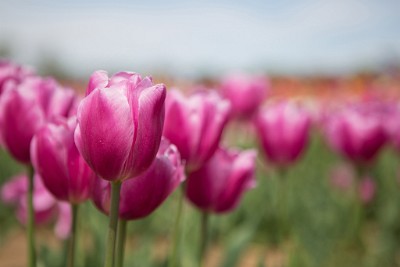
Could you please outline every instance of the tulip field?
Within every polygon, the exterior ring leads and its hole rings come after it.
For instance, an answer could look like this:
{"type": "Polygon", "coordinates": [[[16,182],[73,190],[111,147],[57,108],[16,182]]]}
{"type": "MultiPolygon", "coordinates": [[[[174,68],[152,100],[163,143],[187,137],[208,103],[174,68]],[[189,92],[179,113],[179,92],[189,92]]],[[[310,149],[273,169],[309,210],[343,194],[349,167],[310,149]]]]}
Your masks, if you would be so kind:
{"type": "Polygon", "coordinates": [[[114,73],[98,70],[82,81],[61,80],[38,73],[32,68],[5,59],[0,61],[0,266],[58,267],[127,266],[178,267],[304,267],[355,267],[400,266],[400,76],[398,70],[338,77],[289,77],[264,74],[234,73],[211,79],[186,81],[146,76],[128,70],[114,73]]]}

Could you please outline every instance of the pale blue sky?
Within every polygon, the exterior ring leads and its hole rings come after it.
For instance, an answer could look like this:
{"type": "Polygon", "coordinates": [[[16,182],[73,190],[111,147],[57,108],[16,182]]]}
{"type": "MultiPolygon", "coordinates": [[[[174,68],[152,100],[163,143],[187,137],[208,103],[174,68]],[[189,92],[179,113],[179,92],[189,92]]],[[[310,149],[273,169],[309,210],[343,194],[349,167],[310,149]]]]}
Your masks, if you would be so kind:
{"type": "Polygon", "coordinates": [[[125,69],[147,72],[165,70],[173,74],[194,75],[198,73],[218,74],[238,70],[260,71],[266,69],[298,73],[327,72],[347,72],[363,67],[376,66],[393,57],[400,58],[400,1],[389,0],[363,1],[348,0],[326,1],[298,1],[294,0],[268,1],[188,1],[136,1],[9,1],[0,2],[0,41],[6,41],[13,45],[14,58],[20,62],[35,65],[45,51],[51,53],[74,74],[84,76],[96,69],[116,70],[125,69]]]}

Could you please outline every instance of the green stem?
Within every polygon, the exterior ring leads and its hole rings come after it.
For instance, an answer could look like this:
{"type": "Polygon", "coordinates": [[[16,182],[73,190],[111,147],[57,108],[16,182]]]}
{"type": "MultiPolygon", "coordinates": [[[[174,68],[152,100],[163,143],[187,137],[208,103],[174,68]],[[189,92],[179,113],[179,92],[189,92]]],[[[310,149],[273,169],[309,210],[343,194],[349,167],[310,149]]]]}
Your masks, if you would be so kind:
{"type": "Polygon", "coordinates": [[[355,180],[355,183],[353,193],[353,203],[354,201],[353,208],[354,220],[353,231],[355,234],[355,238],[360,248],[363,248],[364,246],[362,239],[362,235],[363,221],[365,218],[365,208],[360,197],[359,192],[360,187],[362,179],[368,172],[366,166],[360,165],[356,165],[357,176],[355,180]]]}
{"type": "Polygon", "coordinates": [[[178,250],[180,238],[180,234],[182,230],[180,225],[181,225],[183,207],[183,203],[184,191],[185,191],[184,186],[182,186],[178,201],[178,208],[174,227],[173,232],[174,230],[174,234],[172,242],[173,244],[171,254],[169,260],[168,266],[170,267],[174,267],[179,266],[178,250]]]}
{"type": "Polygon", "coordinates": [[[33,168],[30,164],[28,167],[28,194],[27,198],[28,206],[28,217],[27,226],[28,244],[28,248],[29,266],[31,267],[35,267],[36,265],[36,261],[35,240],[35,224],[34,211],[33,202],[34,180],[34,172],[33,168]]]}
{"type": "Polygon", "coordinates": [[[199,261],[199,267],[201,267],[203,264],[204,259],[207,247],[208,239],[208,231],[209,213],[207,212],[202,212],[201,217],[200,242],[199,261]]]}
{"type": "Polygon", "coordinates": [[[286,176],[286,172],[285,170],[281,170],[280,169],[278,178],[279,180],[279,198],[278,196],[279,202],[278,206],[279,205],[278,209],[280,210],[281,214],[280,214],[282,222],[285,224],[287,222],[288,218],[288,180],[286,176]]]}
{"type": "Polygon", "coordinates": [[[117,181],[115,182],[111,182],[111,208],[109,218],[109,225],[107,242],[105,258],[105,267],[113,267],[114,260],[115,256],[115,252],[116,236],[118,223],[119,209],[119,201],[120,197],[121,181],[117,181]]]}
{"type": "Polygon", "coordinates": [[[124,255],[126,236],[126,232],[127,222],[128,221],[120,219],[118,223],[117,239],[116,250],[116,257],[115,266],[118,267],[122,267],[123,265],[124,259],[124,255]]]}
{"type": "Polygon", "coordinates": [[[69,238],[68,251],[67,266],[69,267],[73,267],[74,265],[75,251],[75,247],[77,236],[76,234],[77,230],[78,210],[78,205],[76,204],[71,204],[72,214],[72,221],[71,234],[69,238]]]}
{"type": "Polygon", "coordinates": [[[287,171],[283,168],[278,168],[276,172],[275,176],[277,188],[277,195],[275,208],[275,212],[277,221],[277,225],[276,241],[278,245],[282,245],[283,243],[288,237],[290,233],[290,228],[288,224],[288,183],[287,171]]]}

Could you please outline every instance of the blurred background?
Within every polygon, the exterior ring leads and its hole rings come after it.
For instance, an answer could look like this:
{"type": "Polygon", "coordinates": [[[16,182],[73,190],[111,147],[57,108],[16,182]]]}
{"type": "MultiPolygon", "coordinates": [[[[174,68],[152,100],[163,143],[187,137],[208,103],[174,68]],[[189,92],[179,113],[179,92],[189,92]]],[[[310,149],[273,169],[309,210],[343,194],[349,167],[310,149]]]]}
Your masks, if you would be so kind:
{"type": "MultiPolygon", "coordinates": [[[[154,77],[157,82],[164,82],[168,87],[187,89],[198,83],[216,88],[225,75],[237,72],[269,76],[270,87],[266,102],[272,99],[300,100],[314,115],[315,122],[320,120],[320,106],[371,100],[398,105],[400,93],[400,2],[395,0],[300,1],[294,0],[270,1],[140,1],[4,1],[0,3],[0,57],[33,66],[42,75],[53,75],[63,84],[83,92],[92,71],[103,69],[111,73],[122,70],[130,70],[154,77]]],[[[301,158],[282,173],[269,162],[260,148],[257,163],[257,187],[247,193],[237,209],[231,213],[210,218],[212,239],[205,266],[400,266],[400,221],[399,152],[387,142],[369,167],[368,174],[374,179],[373,192],[367,187],[362,203],[363,215],[359,215],[358,191],[352,186],[358,173],[358,167],[329,147],[320,128],[315,125],[310,135],[310,141],[301,158]],[[284,202],[287,215],[283,224],[278,214],[280,201],[284,202]]],[[[177,195],[173,194],[151,217],[130,224],[127,253],[127,266],[164,266],[175,212],[177,195]]],[[[15,257],[26,252],[23,227],[18,222],[13,208],[0,203],[0,266],[25,266],[25,257],[15,257]]],[[[84,206],[86,239],[81,240],[78,266],[100,266],[102,261],[98,251],[103,251],[107,222],[105,216],[96,211],[90,202],[84,206]]],[[[199,215],[190,204],[186,203],[182,247],[182,266],[195,266],[198,239],[199,215]]],[[[38,238],[43,266],[63,266],[63,243],[55,237],[51,227],[41,227],[38,238]]],[[[238,127],[251,128],[240,122],[230,124],[224,135],[223,143],[244,148],[259,147],[252,129],[237,131],[238,127]]],[[[1,150],[0,171],[0,185],[23,169],[1,150]]]]}
{"type": "Polygon", "coordinates": [[[95,70],[105,69],[111,72],[123,69],[134,69],[139,72],[168,74],[186,77],[217,76],[223,73],[240,70],[285,74],[344,74],[366,70],[381,70],[386,67],[399,64],[400,33],[398,27],[400,20],[398,13],[400,2],[393,0],[373,1],[300,1],[296,0],[272,1],[176,1],[141,1],[5,1],[1,3],[0,18],[0,33],[1,53],[25,64],[30,64],[41,68],[45,71],[59,71],[64,75],[85,78],[95,70]]]}

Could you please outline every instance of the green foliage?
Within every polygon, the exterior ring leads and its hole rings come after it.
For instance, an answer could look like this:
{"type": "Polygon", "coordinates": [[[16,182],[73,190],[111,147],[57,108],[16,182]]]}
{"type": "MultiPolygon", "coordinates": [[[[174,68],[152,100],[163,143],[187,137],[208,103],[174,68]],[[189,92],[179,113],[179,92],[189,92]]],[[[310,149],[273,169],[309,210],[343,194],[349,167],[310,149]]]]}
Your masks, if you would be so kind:
{"type": "MultiPolygon", "coordinates": [[[[23,167],[14,161],[5,151],[0,148],[0,187],[5,182],[13,175],[17,174],[23,171],[23,167]]],[[[14,214],[14,210],[10,207],[6,205],[0,200],[0,245],[2,245],[6,239],[7,233],[10,228],[18,224],[14,214]]]]}

